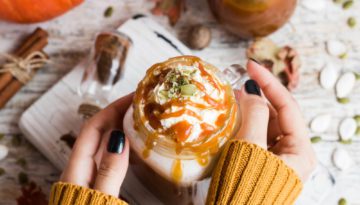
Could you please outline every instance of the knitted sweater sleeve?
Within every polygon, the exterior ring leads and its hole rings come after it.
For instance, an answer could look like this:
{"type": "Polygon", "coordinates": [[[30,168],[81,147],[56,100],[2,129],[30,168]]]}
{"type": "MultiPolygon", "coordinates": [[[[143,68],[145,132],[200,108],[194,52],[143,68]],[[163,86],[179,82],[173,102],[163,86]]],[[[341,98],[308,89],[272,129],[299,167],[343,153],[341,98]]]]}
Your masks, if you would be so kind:
{"type": "Polygon", "coordinates": [[[271,153],[254,144],[251,144],[243,141],[233,140],[226,145],[221,155],[214,171],[206,203],[207,205],[232,204],[240,205],[247,204],[293,204],[297,197],[300,193],[302,188],[302,183],[293,170],[285,164],[282,160],[271,153]]]}
{"type": "Polygon", "coordinates": [[[57,182],[52,185],[49,202],[49,205],[107,205],[111,204],[112,205],[127,205],[127,203],[116,197],[109,195],[107,195],[99,191],[73,184],[61,182],[57,182]]]}

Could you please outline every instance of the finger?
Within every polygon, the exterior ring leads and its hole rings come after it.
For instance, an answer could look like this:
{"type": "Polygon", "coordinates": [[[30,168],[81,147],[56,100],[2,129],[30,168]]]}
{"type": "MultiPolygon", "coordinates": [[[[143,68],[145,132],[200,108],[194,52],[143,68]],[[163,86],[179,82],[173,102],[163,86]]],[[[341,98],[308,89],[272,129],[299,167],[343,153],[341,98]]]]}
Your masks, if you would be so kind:
{"type": "Polygon", "coordinates": [[[244,140],[258,145],[266,149],[267,147],[267,131],[269,116],[269,110],[265,100],[261,97],[261,93],[260,89],[257,84],[254,80],[248,80],[237,96],[240,105],[241,115],[241,124],[240,129],[236,136],[236,138],[244,140]]]}
{"type": "Polygon", "coordinates": [[[247,65],[247,69],[250,77],[259,83],[260,88],[262,89],[265,95],[270,102],[274,107],[278,114],[278,119],[280,128],[283,134],[303,140],[304,136],[306,136],[306,129],[305,124],[297,104],[291,95],[285,87],[265,68],[254,61],[250,60],[247,65]]]}
{"type": "Polygon", "coordinates": [[[119,194],[121,185],[125,177],[127,170],[128,166],[129,152],[128,141],[127,141],[123,132],[119,130],[116,130],[111,133],[107,148],[104,152],[97,174],[94,186],[93,188],[107,194],[112,195],[117,197],[119,194]]]}
{"type": "Polygon", "coordinates": [[[108,131],[114,129],[122,129],[122,124],[123,118],[128,108],[132,102],[133,93],[128,95],[123,97],[111,104],[91,118],[89,121],[85,122],[81,132],[76,141],[66,168],[61,176],[60,180],[84,186],[88,186],[88,184],[92,182],[93,176],[89,173],[93,173],[89,169],[91,169],[90,167],[94,166],[94,162],[93,158],[98,151],[102,136],[108,131]],[[84,172],[84,168],[89,170],[88,172],[84,172]]]}
{"type": "Polygon", "coordinates": [[[282,135],[281,130],[279,126],[278,117],[278,115],[276,111],[272,105],[270,104],[268,104],[269,109],[270,113],[270,117],[268,127],[268,135],[267,133],[268,139],[268,147],[270,147],[274,145],[276,143],[279,136],[282,135]]]}

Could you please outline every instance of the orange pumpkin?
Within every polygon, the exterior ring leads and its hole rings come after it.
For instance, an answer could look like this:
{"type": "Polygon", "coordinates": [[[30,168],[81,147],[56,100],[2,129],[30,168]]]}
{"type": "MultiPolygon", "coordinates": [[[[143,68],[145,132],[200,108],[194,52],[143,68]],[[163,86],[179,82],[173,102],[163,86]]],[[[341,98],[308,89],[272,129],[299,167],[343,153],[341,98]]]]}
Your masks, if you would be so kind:
{"type": "Polygon", "coordinates": [[[62,14],[83,2],[83,0],[0,0],[0,19],[14,22],[23,23],[31,23],[45,21],[58,16],[62,14]]]}

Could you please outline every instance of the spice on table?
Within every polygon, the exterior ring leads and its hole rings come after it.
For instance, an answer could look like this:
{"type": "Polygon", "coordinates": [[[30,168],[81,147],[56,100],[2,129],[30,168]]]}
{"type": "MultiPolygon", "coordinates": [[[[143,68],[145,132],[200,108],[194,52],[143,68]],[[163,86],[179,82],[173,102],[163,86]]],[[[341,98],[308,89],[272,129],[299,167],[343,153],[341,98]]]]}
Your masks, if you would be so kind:
{"type": "Polygon", "coordinates": [[[210,42],[212,37],[210,28],[204,25],[195,25],[190,29],[187,40],[188,44],[190,48],[199,50],[203,49],[208,46],[210,42]]]}
{"type": "Polygon", "coordinates": [[[310,139],[312,141],[310,142],[314,144],[319,142],[323,139],[319,136],[315,136],[310,139]]]}
{"type": "Polygon", "coordinates": [[[354,3],[354,1],[353,0],[349,0],[343,3],[343,9],[348,9],[352,7],[354,3]]]}
{"type": "Polygon", "coordinates": [[[5,54],[4,55],[9,61],[0,67],[0,108],[4,107],[7,102],[21,89],[21,87],[29,81],[35,73],[37,69],[41,68],[45,63],[48,57],[42,50],[47,44],[48,33],[44,30],[38,27],[32,34],[28,36],[18,49],[14,52],[14,56],[5,54]]]}
{"type": "Polygon", "coordinates": [[[349,17],[347,23],[350,28],[354,28],[356,25],[356,19],[353,17],[349,17]]]}
{"type": "Polygon", "coordinates": [[[347,203],[346,199],[344,198],[340,198],[338,202],[338,205],[346,205],[347,203]]]}
{"type": "Polygon", "coordinates": [[[18,175],[18,180],[21,185],[27,184],[29,181],[28,175],[26,173],[22,172],[21,171],[18,175]]]}
{"type": "Polygon", "coordinates": [[[4,169],[0,167],[0,176],[4,175],[6,173],[4,169]]]}
{"type": "Polygon", "coordinates": [[[114,11],[114,8],[111,6],[107,7],[107,8],[104,12],[104,17],[108,18],[111,17],[114,11]]]}

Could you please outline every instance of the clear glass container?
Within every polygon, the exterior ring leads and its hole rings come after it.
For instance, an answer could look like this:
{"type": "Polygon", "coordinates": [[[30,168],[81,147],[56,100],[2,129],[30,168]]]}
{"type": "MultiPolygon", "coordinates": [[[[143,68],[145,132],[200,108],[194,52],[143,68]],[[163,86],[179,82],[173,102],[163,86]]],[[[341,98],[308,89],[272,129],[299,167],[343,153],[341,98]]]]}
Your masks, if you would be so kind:
{"type": "Polygon", "coordinates": [[[123,33],[115,31],[103,32],[97,35],[94,46],[92,49],[79,89],[79,93],[83,99],[83,103],[80,105],[78,110],[79,114],[86,118],[90,117],[109,104],[109,95],[114,85],[120,78],[125,65],[127,56],[132,43],[131,39],[123,33]]]}
{"type": "MultiPolygon", "coordinates": [[[[135,96],[133,105],[126,114],[124,121],[124,130],[131,144],[130,167],[146,188],[165,204],[203,204],[206,196],[209,179],[214,165],[221,150],[223,145],[235,134],[239,127],[240,117],[238,111],[238,105],[233,94],[232,85],[239,85],[246,77],[246,72],[241,66],[235,65],[231,66],[222,73],[218,69],[196,57],[190,56],[180,56],[155,65],[148,70],[145,78],[139,84],[135,96]],[[224,102],[225,106],[216,107],[216,109],[225,110],[223,118],[219,116],[217,121],[221,122],[217,130],[207,134],[201,140],[184,143],[180,143],[166,137],[154,134],[153,126],[156,119],[148,118],[150,123],[142,121],[146,116],[142,114],[139,110],[143,109],[146,113],[146,102],[144,105],[144,97],[148,96],[147,91],[152,89],[163,77],[161,73],[165,70],[175,65],[188,66],[195,62],[200,62],[209,71],[215,74],[223,86],[224,102]]],[[[189,104],[185,105],[175,101],[176,106],[186,109],[189,104]]],[[[154,105],[148,113],[155,113],[159,111],[154,105]]],[[[162,107],[166,107],[166,102],[162,107]]],[[[204,123],[208,119],[203,119],[204,123]]]]}

